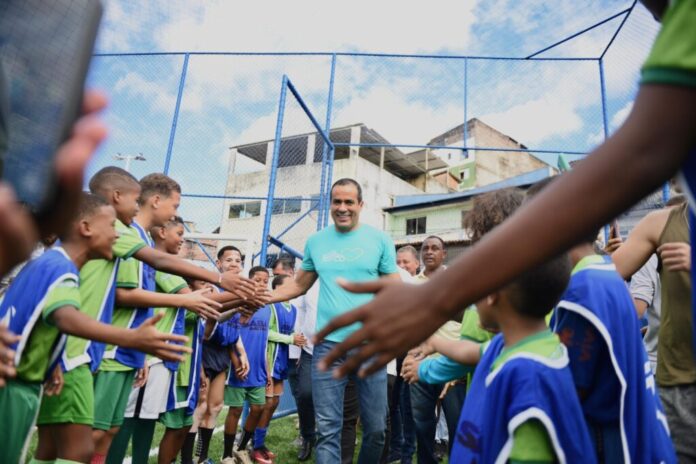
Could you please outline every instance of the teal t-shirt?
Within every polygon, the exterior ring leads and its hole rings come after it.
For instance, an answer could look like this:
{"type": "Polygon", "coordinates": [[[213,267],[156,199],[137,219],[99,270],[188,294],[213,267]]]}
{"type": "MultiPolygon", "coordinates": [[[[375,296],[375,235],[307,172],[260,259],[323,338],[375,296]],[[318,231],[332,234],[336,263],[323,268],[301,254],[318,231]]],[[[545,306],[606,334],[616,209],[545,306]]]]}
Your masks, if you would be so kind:
{"type": "MultiPolygon", "coordinates": [[[[346,233],[338,232],[334,226],[330,226],[312,235],[306,242],[302,269],[317,273],[320,283],[320,287],[317,311],[316,331],[320,330],[332,319],[370,301],[374,296],[367,294],[355,294],[345,291],[337,284],[336,279],[341,278],[350,281],[372,281],[383,275],[397,273],[395,247],[391,239],[384,233],[370,226],[362,224],[356,229],[346,233]]],[[[337,330],[325,339],[334,342],[341,342],[358,329],[359,323],[337,330]]]]}

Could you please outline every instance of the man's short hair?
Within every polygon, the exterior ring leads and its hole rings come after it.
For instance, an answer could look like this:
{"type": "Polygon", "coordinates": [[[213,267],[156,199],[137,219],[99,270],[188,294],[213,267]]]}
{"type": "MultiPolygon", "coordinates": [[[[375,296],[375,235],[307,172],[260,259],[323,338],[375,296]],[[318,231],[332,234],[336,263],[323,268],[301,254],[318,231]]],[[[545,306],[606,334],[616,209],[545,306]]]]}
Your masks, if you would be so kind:
{"type": "Polygon", "coordinates": [[[290,271],[294,270],[294,261],[292,257],[285,255],[287,256],[281,256],[274,260],[270,269],[274,270],[280,265],[286,271],[290,271]]]}
{"type": "Polygon", "coordinates": [[[116,190],[122,191],[127,190],[134,190],[141,187],[137,179],[127,171],[119,167],[113,166],[108,166],[103,168],[93,175],[89,182],[89,188],[92,193],[108,196],[109,193],[116,190]]]}
{"type": "Polygon", "coordinates": [[[351,185],[355,187],[357,191],[358,197],[358,202],[363,202],[363,194],[361,185],[355,180],[351,178],[342,178],[333,183],[330,191],[331,199],[332,197],[334,188],[338,186],[346,186],[351,185]]]}
{"type": "Polygon", "coordinates": [[[283,283],[286,279],[290,278],[290,276],[286,275],[276,275],[273,279],[271,283],[271,288],[274,290],[283,283]]]}
{"type": "Polygon", "coordinates": [[[443,250],[446,250],[446,245],[444,241],[441,237],[434,235],[430,235],[423,240],[423,244],[427,241],[432,239],[435,240],[439,241],[441,245],[443,250]]]}
{"type": "Polygon", "coordinates": [[[239,253],[239,254],[241,258],[242,254],[240,250],[236,247],[232,245],[226,245],[221,248],[217,253],[217,260],[221,260],[227,251],[233,251],[239,253]]]}
{"type": "Polygon", "coordinates": [[[569,256],[565,253],[525,272],[503,289],[516,313],[536,319],[543,319],[554,307],[559,301],[569,282],[571,270],[571,265],[569,256]]]}
{"type": "Polygon", "coordinates": [[[253,278],[257,273],[265,273],[269,275],[270,277],[270,273],[266,267],[262,266],[255,266],[250,269],[249,274],[249,278],[253,278]]]}
{"type": "Polygon", "coordinates": [[[411,253],[418,262],[418,252],[416,248],[411,245],[404,245],[397,250],[397,254],[407,253],[411,253]]]}
{"type": "Polygon", "coordinates": [[[161,173],[153,173],[148,175],[147,175],[140,180],[141,192],[139,201],[141,204],[145,203],[148,199],[154,195],[159,195],[164,198],[170,197],[174,192],[181,193],[181,187],[173,178],[161,173]]]}

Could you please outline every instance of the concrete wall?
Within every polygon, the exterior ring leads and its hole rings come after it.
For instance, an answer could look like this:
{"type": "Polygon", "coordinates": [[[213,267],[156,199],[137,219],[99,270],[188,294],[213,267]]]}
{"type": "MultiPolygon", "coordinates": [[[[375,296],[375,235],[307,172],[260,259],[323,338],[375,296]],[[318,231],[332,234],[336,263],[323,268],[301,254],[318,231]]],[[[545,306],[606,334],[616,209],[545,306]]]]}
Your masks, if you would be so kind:
{"type": "MultiPolygon", "coordinates": [[[[394,240],[401,240],[407,238],[406,231],[406,221],[411,218],[426,217],[426,233],[421,235],[444,235],[455,232],[458,237],[461,230],[462,216],[462,211],[467,211],[471,209],[471,200],[466,202],[432,208],[428,208],[387,214],[387,224],[386,231],[391,235],[394,240]]],[[[408,236],[408,241],[419,240],[421,236],[408,236]]]]}
{"type": "MultiPolygon", "coordinates": [[[[476,161],[476,181],[475,188],[547,166],[544,162],[524,152],[473,151],[472,155],[476,161]]],[[[477,146],[482,147],[520,148],[519,144],[507,136],[479,121],[475,120],[471,130],[477,146]]]]}

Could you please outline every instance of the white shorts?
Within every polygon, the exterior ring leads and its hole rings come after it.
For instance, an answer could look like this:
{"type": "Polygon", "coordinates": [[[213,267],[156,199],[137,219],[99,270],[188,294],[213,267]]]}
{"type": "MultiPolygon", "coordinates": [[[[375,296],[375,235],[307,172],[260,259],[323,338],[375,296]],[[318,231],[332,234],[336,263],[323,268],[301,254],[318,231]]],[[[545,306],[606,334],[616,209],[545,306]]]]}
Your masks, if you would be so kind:
{"type": "Polygon", "coordinates": [[[147,382],[145,386],[133,389],[130,394],[125,412],[124,417],[129,418],[158,419],[161,413],[166,412],[168,399],[173,377],[171,371],[165,367],[163,363],[158,363],[150,366],[147,382]]]}

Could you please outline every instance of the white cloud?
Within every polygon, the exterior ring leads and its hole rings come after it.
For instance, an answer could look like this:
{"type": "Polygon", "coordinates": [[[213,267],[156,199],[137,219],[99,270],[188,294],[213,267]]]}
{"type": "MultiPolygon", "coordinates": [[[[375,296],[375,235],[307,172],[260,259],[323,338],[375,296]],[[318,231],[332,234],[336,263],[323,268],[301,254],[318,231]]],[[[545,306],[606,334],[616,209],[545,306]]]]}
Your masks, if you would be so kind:
{"type": "Polygon", "coordinates": [[[628,101],[622,108],[615,113],[611,119],[610,124],[610,131],[612,132],[619,128],[623,123],[626,119],[630,113],[633,107],[633,101],[628,101]]]}
{"type": "Polygon", "coordinates": [[[424,8],[424,4],[415,0],[384,0],[377,2],[366,0],[355,0],[349,3],[328,3],[322,0],[305,0],[301,2],[273,1],[246,2],[242,5],[236,2],[217,0],[204,3],[195,15],[186,7],[173,8],[172,21],[155,31],[155,42],[163,50],[303,51],[355,50],[389,52],[412,52],[448,49],[463,50],[470,39],[470,29],[475,20],[475,1],[449,0],[438,2],[437,6],[424,8]]]}
{"type": "Polygon", "coordinates": [[[148,80],[141,75],[135,72],[129,72],[117,80],[114,89],[115,92],[124,92],[128,93],[132,96],[140,97],[151,106],[152,109],[167,112],[173,112],[176,101],[176,95],[172,95],[164,86],[157,82],[148,80]]]}

